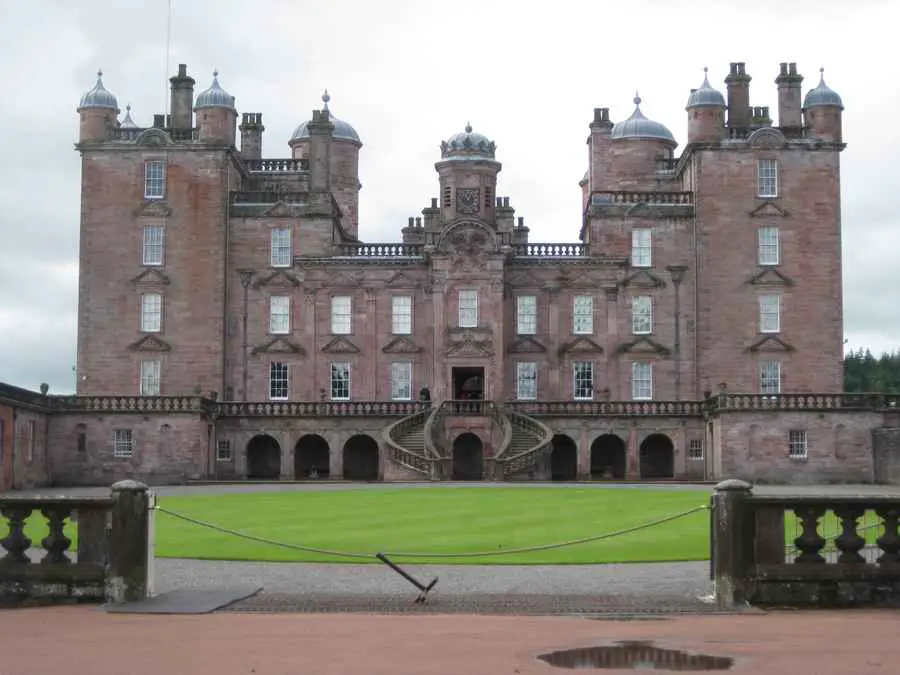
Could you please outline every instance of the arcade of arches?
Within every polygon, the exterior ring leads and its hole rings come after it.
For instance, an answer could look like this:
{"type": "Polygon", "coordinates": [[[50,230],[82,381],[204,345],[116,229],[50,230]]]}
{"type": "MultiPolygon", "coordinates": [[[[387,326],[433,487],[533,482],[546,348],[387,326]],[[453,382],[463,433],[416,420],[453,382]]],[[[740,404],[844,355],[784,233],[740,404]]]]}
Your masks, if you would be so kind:
{"type": "MultiPolygon", "coordinates": [[[[625,441],[616,434],[608,433],[595,438],[590,449],[590,476],[592,480],[625,480],[627,473],[627,451],[625,441]]],[[[380,480],[378,443],[370,435],[358,434],[348,439],[343,448],[342,474],[345,480],[370,481],[380,480]]],[[[306,434],[299,439],[294,448],[294,476],[295,480],[326,479],[330,476],[330,449],[327,441],[319,434],[306,434]]],[[[641,480],[670,479],[674,477],[674,445],[670,437],[662,433],[654,433],[644,438],[639,449],[639,476],[641,480]]],[[[246,478],[253,480],[278,480],[281,476],[282,450],[277,440],[268,434],[253,436],[247,445],[246,478]]],[[[482,441],[476,434],[466,432],[459,435],[453,443],[452,479],[461,481],[484,480],[484,449],[482,441]]],[[[555,481],[574,481],[578,479],[578,451],[576,442],[564,433],[553,436],[553,447],[550,462],[551,479],[555,481]]]]}

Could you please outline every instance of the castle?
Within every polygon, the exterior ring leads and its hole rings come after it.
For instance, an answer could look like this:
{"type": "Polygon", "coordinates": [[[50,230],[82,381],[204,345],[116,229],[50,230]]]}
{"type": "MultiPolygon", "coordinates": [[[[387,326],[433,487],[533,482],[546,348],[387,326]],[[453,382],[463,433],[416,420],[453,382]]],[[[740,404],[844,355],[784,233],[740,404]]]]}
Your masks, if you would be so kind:
{"type": "Polygon", "coordinates": [[[360,240],[360,134],[329,111],[329,97],[289,138],[290,157],[262,158],[263,115],[239,111],[214,72],[211,86],[198,94],[184,64],[171,79],[171,112],[140,128],[99,79],[79,103],[82,186],[76,395],[69,398],[3,388],[0,403],[23,412],[5,433],[23,464],[14,482],[100,483],[131,476],[162,483],[206,478],[420,480],[465,479],[714,479],[733,476],[774,480],[900,480],[900,457],[881,441],[894,416],[882,397],[842,395],[842,298],[840,176],[843,101],[822,79],[804,95],[796,63],[782,63],[777,74],[778,126],[765,107],[752,107],[745,63],[731,63],[723,94],[707,80],[687,94],[687,145],[679,155],[672,131],[642,114],[638,96],[631,116],[614,124],[607,108],[595,108],[587,137],[587,170],[580,182],[584,221],[572,226],[573,244],[536,244],[497,183],[501,167],[495,142],[469,126],[439,144],[437,196],[387,244],[360,240]]]}

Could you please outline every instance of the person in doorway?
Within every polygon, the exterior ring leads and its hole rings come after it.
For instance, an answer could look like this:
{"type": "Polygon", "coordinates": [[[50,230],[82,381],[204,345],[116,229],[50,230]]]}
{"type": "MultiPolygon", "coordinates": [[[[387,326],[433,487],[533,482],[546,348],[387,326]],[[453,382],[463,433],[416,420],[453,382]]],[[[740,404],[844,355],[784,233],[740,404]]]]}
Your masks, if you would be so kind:
{"type": "Polygon", "coordinates": [[[419,393],[420,401],[427,403],[431,403],[431,395],[429,387],[426,385],[421,388],[419,393]]]}

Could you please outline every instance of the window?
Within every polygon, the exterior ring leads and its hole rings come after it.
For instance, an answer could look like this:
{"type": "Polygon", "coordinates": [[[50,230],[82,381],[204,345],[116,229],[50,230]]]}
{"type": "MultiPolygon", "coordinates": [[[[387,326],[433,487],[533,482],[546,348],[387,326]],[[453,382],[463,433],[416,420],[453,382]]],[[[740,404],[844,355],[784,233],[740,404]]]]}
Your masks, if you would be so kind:
{"type": "Polygon", "coordinates": [[[689,439],[687,460],[704,460],[703,445],[703,439],[689,439]]]}
{"type": "Polygon", "coordinates": [[[140,363],[140,386],[139,395],[144,396],[160,396],[161,372],[161,361],[154,359],[152,360],[142,360],[140,363]]]}
{"type": "Polygon", "coordinates": [[[146,293],[141,295],[141,309],[140,328],[142,332],[161,332],[162,307],[162,295],[158,293],[146,293]]]}
{"type": "Polygon", "coordinates": [[[287,400],[289,396],[289,369],[288,364],[281,362],[271,362],[269,365],[269,400],[287,400]]]}
{"type": "Polygon", "coordinates": [[[147,160],[144,166],[144,195],[145,199],[162,199],[165,195],[166,168],[164,160],[147,160]]]}
{"type": "Polygon", "coordinates": [[[652,363],[646,362],[632,362],[632,400],[651,400],[653,397],[652,363]]]}
{"type": "MultiPolygon", "coordinates": [[[[391,364],[391,400],[407,401],[412,399],[412,363],[408,362],[395,362],[391,364]]],[[[349,390],[347,396],[349,399],[349,390]]]]}
{"type": "Polygon", "coordinates": [[[114,429],[113,450],[113,456],[116,458],[129,458],[133,456],[134,452],[134,447],[133,434],[131,429],[114,429]]]}
{"type": "Polygon", "coordinates": [[[392,296],[392,333],[396,335],[408,335],[412,333],[412,296],[392,296]]]}
{"type": "Polygon", "coordinates": [[[331,300],[331,330],[332,334],[341,335],[351,334],[352,330],[352,298],[349,296],[334,296],[331,300]]]}
{"type": "Polygon", "coordinates": [[[573,395],[575,400],[591,400],[593,397],[593,364],[590,362],[577,362],[573,364],[573,395]]]}
{"type": "Polygon", "coordinates": [[[573,334],[593,334],[593,296],[575,296],[573,303],[573,334]]]}
{"type": "Polygon", "coordinates": [[[292,263],[291,228],[276,228],[271,230],[270,251],[270,266],[275,267],[290,267],[292,263]]]}
{"type": "Polygon", "coordinates": [[[650,267],[652,263],[651,238],[651,229],[643,228],[645,229],[636,229],[632,231],[632,246],[631,263],[633,267],[650,267]]]}
{"type": "Polygon", "coordinates": [[[217,447],[216,460],[219,462],[228,462],[232,460],[232,453],[230,440],[226,439],[220,439],[217,443],[217,447]]]}
{"type": "Polygon", "coordinates": [[[535,400],[537,397],[537,364],[532,362],[519,362],[517,365],[517,400],[535,400]]]}
{"type": "Polygon", "coordinates": [[[270,296],[269,334],[288,334],[290,331],[290,297],[286,296],[270,296]]]}
{"type": "Polygon", "coordinates": [[[35,420],[29,420],[27,424],[27,435],[28,433],[26,460],[29,463],[33,461],[36,443],[37,425],[35,420]]]}
{"type": "Polygon", "coordinates": [[[159,266],[164,264],[165,234],[165,227],[158,225],[153,225],[143,227],[142,265],[151,266],[159,266]]]}
{"type": "Polygon", "coordinates": [[[650,296],[636,296],[632,298],[632,333],[636,335],[652,334],[652,300],[650,296]]]}
{"type": "Polygon", "coordinates": [[[519,296],[517,299],[517,334],[522,335],[535,335],[537,316],[536,296],[519,296]]]}
{"type": "MultiPolygon", "coordinates": [[[[87,449],[87,438],[85,425],[79,424],[77,427],[76,444],[77,452],[80,454],[86,453],[87,449]]],[[[0,427],[0,432],[2,432],[2,427],[0,427]]]]}
{"type": "Polygon", "coordinates": [[[778,265],[780,262],[780,242],[779,229],[775,227],[766,227],[758,229],[758,263],[762,266],[767,266],[778,265]]]}
{"type": "Polygon", "coordinates": [[[777,160],[773,159],[759,159],[757,163],[758,193],[758,197],[778,197],[778,179],[777,160]]]}
{"type": "Polygon", "coordinates": [[[806,459],[808,455],[807,430],[791,430],[789,433],[789,457],[793,459],[806,459]]]}
{"type": "Polygon", "coordinates": [[[478,326],[478,300],[477,291],[473,290],[460,290],[458,294],[458,327],[473,328],[478,326]]]}
{"type": "Polygon", "coordinates": [[[331,372],[330,378],[331,400],[340,401],[345,401],[350,400],[350,364],[345,362],[340,363],[332,363],[330,368],[331,372]]]}
{"type": "Polygon", "coordinates": [[[759,329],[761,333],[778,333],[780,330],[780,296],[776,295],[759,296],[759,329]]]}
{"type": "Polygon", "coordinates": [[[780,394],[781,375],[781,366],[780,362],[774,361],[764,361],[759,364],[759,389],[761,394],[772,395],[776,395],[780,394]]]}

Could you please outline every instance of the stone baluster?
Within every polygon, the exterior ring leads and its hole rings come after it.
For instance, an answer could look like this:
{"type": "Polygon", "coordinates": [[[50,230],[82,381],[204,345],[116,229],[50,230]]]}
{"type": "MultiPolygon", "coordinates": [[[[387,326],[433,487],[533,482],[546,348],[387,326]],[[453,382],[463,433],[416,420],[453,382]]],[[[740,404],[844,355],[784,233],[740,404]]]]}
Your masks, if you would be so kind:
{"type": "Polygon", "coordinates": [[[866,563],[865,557],[859,553],[865,546],[865,540],[858,532],[858,519],[864,515],[864,509],[853,506],[843,506],[834,509],[835,515],[840,519],[842,531],[840,535],[835,538],[835,544],[840,553],[837,563],[866,563]]]}
{"type": "Polygon", "coordinates": [[[893,507],[883,507],[876,509],[877,515],[883,519],[884,534],[875,541],[883,553],[878,560],[879,566],[887,566],[900,565],[900,533],[898,525],[898,521],[900,521],[900,509],[893,507]]]}
{"type": "Polygon", "coordinates": [[[24,532],[25,521],[32,512],[32,508],[18,507],[8,507],[0,510],[0,512],[8,521],[9,532],[0,542],[2,546],[7,552],[6,556],[0,561],[4,564],[21,564],[31,562],[27,556],[27,551],[31,545],[31,541],[24,532]]]}
{"type": "Polygon", "coordinates": [[[825,546],[826,540],[819,534],[818,529],[819,520],[825,514],[825,509],[821,507],[797,507],[795,512],[801,523],[802,529],[801,535],[794,540],[794,544],[800,552],[795,558],[794,563],[826,563],[825,559],[820,553],[821,549],[825,546]]]}
{"type": "Polygon", "coordinates": [[[52,507],[43,509],[42,514],[47,518],[49,534],[40,542],[47,552],[42,560],[42,564],[68,564],[72,562],[66,554],[72,540],[65,536],[64,529],[66,521],[71,514],[71,510],[63,507],[52,507]]]}

